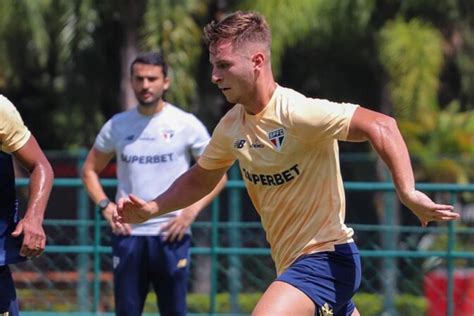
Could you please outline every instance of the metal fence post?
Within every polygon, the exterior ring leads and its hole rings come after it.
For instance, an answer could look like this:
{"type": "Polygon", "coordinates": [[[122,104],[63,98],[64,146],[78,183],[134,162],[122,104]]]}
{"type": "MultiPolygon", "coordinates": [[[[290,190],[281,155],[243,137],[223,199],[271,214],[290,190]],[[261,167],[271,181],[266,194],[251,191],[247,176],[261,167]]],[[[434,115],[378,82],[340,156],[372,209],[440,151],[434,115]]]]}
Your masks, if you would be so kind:
{"type": "Polygon", "coordinates": [[[101,275],[100,267],[101,259],[100,254],[101,232],[101,215],[100,215],[97,207],[95,208],[94,225],[94,255],[93,253],[94,258],[93,271],[94,269],[93,278],[94,276],[93,283],[93,312],[97,313],[99,308],[100,300],[100,273],[101,275]]]}
{"type": "MultiPolygon", "coordinates": [[[[384,314],[394,316],[398,314],[395,308],[394,301],[397,287],[396,280],[396,259],[392,257],[383,258],[383,265],[384,277],[382,278],[384,294],[384,314]]],[[[384,210],[385,208],[384,224],[390,227],[394,227],[395,223],[395,200],[393,192],[386,192],[384,199],[384,210]]],[[[384,231],[382,241],[384,250],[396,250],[396,243],[398,239],[396,232],[391,229],[384,231]]]]}
{"type": "MultiPolygon", "coordinates": [[[[456,237],[455,232],[455,224],[452,220],[448,224],[448,238],[447,261],[447,316],[454,316],[454,276],[455,264],[453,255],[453,251],[455,250],[456,237]]],[[[451,192],[450,195],[450,201],[454,206],[455,202],[455,194],[451,192]]]]}
{"type": "MultiPolygon", "coordinates": [[[[76,293],[77,291],[77,302],[80,311],[90,311],[90,306],[88,277],[89,265],[87,253],[79,253],[77,258],[78,262],[78,279],[76,293]]],[[[88,213],[88,196],[85,188],[82,186],[77,189],[77,218],[83,223],[85,223],[89,216],[88,213]]],[[[87,245],[88,231],[88,226],[85,224],[78,225],[78,244],[82,246],[87,245]]],[[[77,159],[77,169],[79,173],[81,169],[87,153],[86,149],[80,149],[77,159]]]]}
{"type": "Polygon", "coordinates": [[[218,262],[217,258],[218,238],[219,210],[220,206],[220,199],[218,195],[212,202],[212,208],[211,223],[212,221],[211,230],[211,248],[210,252],[211,260],[211,281],[210,302],[210,306],[209,315],[216,315],[216,301],[218,289],[218,284],[217,280],[218,276],[218,262]]]}
{"type": "MultiPolygon", "coordinates": [[[[241,247],[241,238],[240,229],[237,224],[241,221],[241,207],[240,188],[231,188],[229,191],[229,220],[230,224],[229,233],[229,241],[230,247],[239,248],[241,247]]],[[[230,301],[231,313],[240,313],[239,295],[241,288],[241,260],[239,255],[230,255],[229,260],[229,269],[227,274],[230,296],[230,301]]],[[[230,180],[239,180],[239,169],[237,164],[234,164],[230,171],[230,180]]]]}

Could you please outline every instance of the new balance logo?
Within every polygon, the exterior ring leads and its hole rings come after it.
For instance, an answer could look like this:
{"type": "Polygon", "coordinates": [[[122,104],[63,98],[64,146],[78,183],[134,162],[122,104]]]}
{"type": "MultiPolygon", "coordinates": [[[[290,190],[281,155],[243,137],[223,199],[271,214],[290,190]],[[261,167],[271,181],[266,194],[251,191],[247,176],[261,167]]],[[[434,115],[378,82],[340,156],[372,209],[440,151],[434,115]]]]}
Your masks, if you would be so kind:
{"type": "Polygon", "coordinates": [[[240,149],[244,147],[246,140],[240,139],[239,141],[239,139],[235,141],[234,144],[234,148],[240,149]]]}
{"type": "Polygon", "coordinates": [[[114,269],[119,265],[120,261],[120,257],[116,256],[113,256],[113,267],[114,269]]]}
{"type": "Polygon", "coordinates": [[[177,268],[185,268],[187,265],[187,259],[180,259],[177,264],[177,268]]]}

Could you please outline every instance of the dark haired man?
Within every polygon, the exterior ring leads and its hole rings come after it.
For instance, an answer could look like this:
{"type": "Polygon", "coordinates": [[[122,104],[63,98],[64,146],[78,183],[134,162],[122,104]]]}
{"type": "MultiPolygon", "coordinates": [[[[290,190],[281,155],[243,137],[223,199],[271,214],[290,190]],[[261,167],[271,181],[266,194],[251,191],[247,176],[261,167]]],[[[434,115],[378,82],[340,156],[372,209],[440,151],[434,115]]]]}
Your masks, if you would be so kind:
{"type": "Polygon", "coordinates": [[[103,126],[84,164],[82,178],[91,198],[98,206],[113,231],[113,244],[114,288],[116,315],[125,316],[140,316],[151,283],[157,295],[160,314],[166,316],[178,316],[186,314],[186,297],[190,258],[190,226],[198,214],[224,186],[224,180],[213,192],[194,204],[178,211],[135,225],[116,225],[112,220],[112,215],[116,208],[116,204],[108,199],[99,181],[99,174],[115,155],[117,162],[117,175],[118,183],[116,199],[133,194],[145,199],[150,199],[164,191],[175,179],[189,168],[192,159],[197,159],[204,150],[209,140],[209,135],[205,127],[194,115],[185,112],[164,100],[163,96],[170,84],[167,66],[161,54],[152,52],[139,54],[131,65],[131,85],[138,101],[137,107],[115,115],[103,126]]]}

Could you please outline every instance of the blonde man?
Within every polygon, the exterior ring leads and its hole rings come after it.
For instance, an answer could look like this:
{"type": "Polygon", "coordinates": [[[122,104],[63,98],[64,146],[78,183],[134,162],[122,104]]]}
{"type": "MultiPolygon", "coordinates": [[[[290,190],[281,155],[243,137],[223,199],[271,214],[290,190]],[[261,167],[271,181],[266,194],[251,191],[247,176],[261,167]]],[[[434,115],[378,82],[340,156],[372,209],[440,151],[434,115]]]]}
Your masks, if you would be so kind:
{"type": "Polygon", "coordinates": [[[332,102],[325,100],[309,98],[293,90],[279,86],[274,79],[271,68],[271,34],[264,17],[256,13],[236,12],[217,23],[209,23],[204,30],[204,37],[209,48],[212,71],[212,79],[230,103],[236,104],[221,120],[214,132],[210,143],[196,165],[177,180],[167,191],[150,202],[146,202],[132,195],[126,200],[121,201],[116,218],[117,222],[138,222],[151,217],[160,215],[193,202],[211,190],[231,165],[238,160],[248,192],[260,216],[270,245],[278,276],[263,294],[253,312],[253,316],[322,315],[359,315],[351,299],[360,284],[361,273],[359,252],[352,239],[353,230],[345,225],[345,199],[338,157],[338,141],[369,141],[390,169],[400,199],[426,225],[428,221],[452,220],[458,218],[452,206],[437,204],[416,189],[408,152],[394,119],[354,104],[332,102]]]}

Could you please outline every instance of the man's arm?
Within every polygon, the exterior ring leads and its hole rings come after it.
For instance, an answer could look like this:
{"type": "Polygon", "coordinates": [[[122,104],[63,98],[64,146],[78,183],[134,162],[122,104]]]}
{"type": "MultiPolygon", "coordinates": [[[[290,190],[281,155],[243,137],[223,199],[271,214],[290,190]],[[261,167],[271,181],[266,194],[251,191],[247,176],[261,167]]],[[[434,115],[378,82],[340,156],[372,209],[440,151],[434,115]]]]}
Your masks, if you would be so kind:
{"type": "Polygon", "coordinates": [[[222,190],[224,188],[227,181],[227,177],[225,173],[224,175],[212,191],[208,194],[198,201],[187,207],[182,210],[180,215],[175,218],[171,220],[164,226],[165,236],[165,240],[173,241],[176,240],[180,241],[183,237],[187,231],[188,227],[193,223],[195,219],[202,210],[208,205],[212,202],[212,201],[222,190]]]}
{"type": "Polygon", "coordinates": [[[409,155],[406,145],[398,128],[396,121],[392,118],[383,114],[359,107],[355,112],[352,118],[347,139],[349,141],[364,141],[369,140],[376,151],[386,164],[391,172],[394,184],[401,202],[414,212],[424,227],[430,221],[438,221],[453,220],[458,218],[459,214],[453,212],[453,207],[449,205],[436,204],[427,196],[423,193],[415,189],[415,182],[409,155]]]}
{"type": "MultiPolygon", "coordinates": [[[[82,180],[87,191],[90,197],[96,205],[100,201],[107,198],[107,196],[101,184],[99,175],[109,163],[114,156],[114,153],[108,153],[102,152],[93,147],[89,152],[82,169],[82,180]]],[[[116,226],[112,219],[113,214],[116,210],[116,203],[110,202],[106,208],[101,211],[104,217],[110,225],[114,233],[121,234],[129,234],[130,228],[126,225],[120,228],[116,226]]]]}
{"type": "Polygon", "coordinates": [[[99,175],[104,169],[108,164],[113,157],[113,153],[105,153],[100,151],[93,147],[89,152],[82,169],[82,179],[86,189],[90,197],[94,202],[96,204],[103,199],[107,198],[107,197],[101,184],[99,175]]]}
{"type": "Polygon", "coordinates": [[[129,200],[125,199],[118,200],[118,212],[115,217],[115,221],[125,223],[141,223],[153,217],[159,216],[175,210],[184,208],[206,197],[205,202],[209,196],[208,202],[220,189],[215,187],[218,185],[222,186],[226,183],[222,179],[225,175],[229,167],[213,170],[208,170],[201,167],[197,163],[177,179],[173,183],[165,192],[153,200],[147,202],[131,194],[129,200]]]}
{"type": "Polygon", "coordinates": [[[54,178],[53,170],[50,164],[33,135],[31,135],[27,142],[18,150],[12,153],[23,167],[28,170],[30,174],[29,189],[29,195],[26,212],[23,218],[17,225],[15,229],[12,233],[12,236],[17,237],[23,234],[23,242],[20,254],[27,257],[39,256],[44,250],[46,242],[46,238],[44,230],[42,226],[45,211],[52,187],[54,178]]]}

